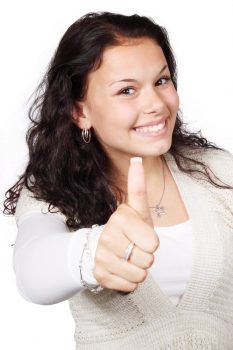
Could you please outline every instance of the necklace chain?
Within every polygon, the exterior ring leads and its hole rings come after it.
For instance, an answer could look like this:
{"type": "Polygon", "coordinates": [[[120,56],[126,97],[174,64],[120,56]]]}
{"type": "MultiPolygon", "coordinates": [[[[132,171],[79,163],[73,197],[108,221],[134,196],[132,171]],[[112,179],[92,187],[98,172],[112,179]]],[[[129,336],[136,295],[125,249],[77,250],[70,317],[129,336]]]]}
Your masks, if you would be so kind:
{"type": "Polygon", "coordinates": [[[163,176],[163,191],[161,197],[159,201],[155,206],[156,207],[148,207],[154,209],[155,213],[156,211],[157,217],[161,218],[160,217],[161,215],[165,215],[166,213],[164,206],[160,206],[160,204],[164,195],[165,187],[165,178],[164,165],[164,161],[162,160],[163,176]]]}

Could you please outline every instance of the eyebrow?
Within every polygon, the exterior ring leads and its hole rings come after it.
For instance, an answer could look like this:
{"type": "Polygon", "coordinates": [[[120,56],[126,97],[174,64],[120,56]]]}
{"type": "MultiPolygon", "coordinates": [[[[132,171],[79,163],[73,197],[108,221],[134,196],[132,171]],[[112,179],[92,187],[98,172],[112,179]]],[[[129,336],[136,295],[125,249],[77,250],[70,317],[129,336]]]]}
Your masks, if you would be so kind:
{"type": "MultiPolygon", "coordinates": [[[[120,81],[115,81],[109,84],[109,86],[113,85],[114,83],[123,82],[137,82],[137,80],[135,79],[129,78],[125,78],[127,79],[118,80],[120,81]]],[[[161,70],[158,74],[159,75],[168,67],[167,63],[161,70]]]]}

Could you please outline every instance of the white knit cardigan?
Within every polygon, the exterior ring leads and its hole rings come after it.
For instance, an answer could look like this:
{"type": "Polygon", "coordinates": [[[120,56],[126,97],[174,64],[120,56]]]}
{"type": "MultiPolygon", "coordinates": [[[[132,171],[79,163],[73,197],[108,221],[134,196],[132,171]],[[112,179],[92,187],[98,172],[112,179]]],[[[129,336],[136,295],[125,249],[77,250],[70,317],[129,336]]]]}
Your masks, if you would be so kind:
{"type": "MultiPolygon", "coordinates": [[[[168,152],[164,156],[177,185],[192,223],[195,246],[191,277],[181,300],[176,307],[162,291],[149,273],[145,281],[139,285],[134,292],[124,295],[119,292],[106,289],[96,295],[85,289],[82,290],[69,299],[69,304],[75,323],[75,338],[78,350],[120,350],[142,349],[153,350],[233,350],[233,201],[233,190],[218,188],[203,180],[203,176],[200,174],[193,177],[179,170],[172,155],[168,152]]],[[[233,187],[233,156],[227,152],[210,150],[203,152],[192,153],[192,157],[199,159],[210,166],[213,171],[221,180],[233,187]]]]}
{"type": "MultiPolygon", "coordinates": [[[[194,252],[191,276],[179,305],[174,305],[152,277],[149,272],[144,282],[140,283],[135,291],[125,295],[113,290],[105,289],[97,295],[86,289],[82,289],[68,300],[71,312],[75,322],[75,332],[76,350],[137,350],[141,349],[154,350],[232,350],[233,346],[233,190],[215,187],[205,180],[201,174],[194,173],[195,178],[179,170],[173,156],[168,152],[164,156],[175,181],[191,221],[194,244],[194,252]]],[[[233,186],[233,155],[228,152],[206,149],[201,151],[187,151],[186,154],[209,165],[215,174],[226,183],[233,186]]],[[[17,213],[23,212],[24,205],[23,200],[19,200],[17,207],[17,213]]],[[[45,202],[40,202],[42,210],[48,206],[45,202]]]]}

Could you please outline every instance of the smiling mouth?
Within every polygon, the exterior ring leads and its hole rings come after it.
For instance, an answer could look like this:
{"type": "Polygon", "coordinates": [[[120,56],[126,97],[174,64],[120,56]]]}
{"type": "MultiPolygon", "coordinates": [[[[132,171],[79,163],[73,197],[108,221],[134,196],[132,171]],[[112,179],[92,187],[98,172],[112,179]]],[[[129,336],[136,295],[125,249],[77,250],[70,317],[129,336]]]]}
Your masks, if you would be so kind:
{"type": "Polygon", "coordinates": [[[152,133],[156,133],[164,129],[166,125],[166,122],[165,121],[161,123],[156,125],[147,126],[135,128],[134,129],[136,132],[144,134],[152,133]]]}

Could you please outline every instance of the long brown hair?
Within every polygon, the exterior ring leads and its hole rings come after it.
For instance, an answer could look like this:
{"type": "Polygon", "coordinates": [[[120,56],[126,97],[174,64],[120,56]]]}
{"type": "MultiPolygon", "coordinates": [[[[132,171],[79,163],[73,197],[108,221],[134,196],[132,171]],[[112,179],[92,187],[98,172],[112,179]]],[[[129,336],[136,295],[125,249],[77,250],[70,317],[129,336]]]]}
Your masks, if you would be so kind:
{"type": "MultiPolygon", "coordinates": [[[[116,199],[109,187],[115,188],[109,177],[110,162],[92,130],[92,141],[88,144],[83,143],[80,129],[76,127],[72,121],[71,113],[74,103],[84,97],[87,87],[87,75],[100,66],[103,53],[106,47],[121,44],[122,40],[133,38],[147,37],[155,41],[162,49],[166,59],[174,86],[177,90],[177,68],[175,58],[169,42],[168,34],[165,28],[155,23],[152,19],[137,15],[128,16],[106,12],[98,13],[90,13],[82,17],[70,26],[62,38],[50,63],[48,70],[36,91],[35,98],[29,110],[29,116],[31,124],[26,136],[29,152],[29,161],[24,173],[20,177],[16,184],[7,191],[4,206],[4,214],[14,214],[19,195],[23,185],[33,192],[35,197],[49,203],[51,208],[55,205],[67,218],[67,226],[73,230],[83,227],[89,227],[93,224],[104,224],[117,207],[116,199]]],[[[188,156],[182,149],[212,148],[218,150],[224,150],[210,142],[199,133],[188,132],[182,118],[180,109],[177,115],[170,151],[180,170],[187,173],[202,172],[213,185],[224,188],[230,188],[215,183],[202,163],[188,156]],[[185,163],[180,161],[185,159],[185,163]]],[[[116,188],[117,193],[121,195],[120,190],[116,188]]]]}

